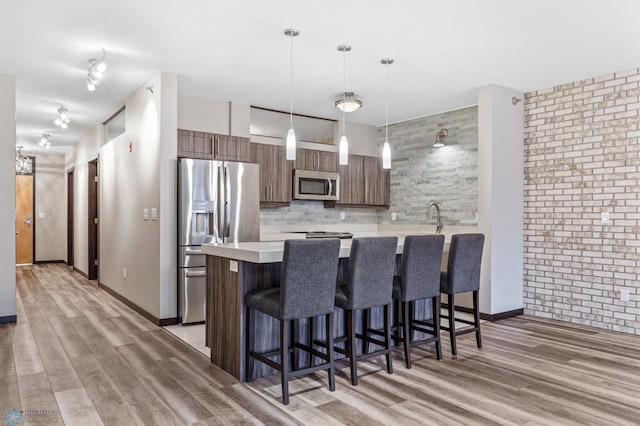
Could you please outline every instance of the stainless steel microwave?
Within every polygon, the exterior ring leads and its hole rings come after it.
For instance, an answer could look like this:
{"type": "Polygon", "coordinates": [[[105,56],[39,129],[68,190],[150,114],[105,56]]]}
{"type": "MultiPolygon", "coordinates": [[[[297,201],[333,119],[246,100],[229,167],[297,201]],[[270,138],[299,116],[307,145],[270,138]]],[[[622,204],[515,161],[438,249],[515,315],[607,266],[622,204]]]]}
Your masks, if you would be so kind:
{"type": "Polygon", "coordinates": [[[335,172],[313,171],[295,169],[293,176],[293,198],[304,200],[339,200],[339,174],[335,172]]]}

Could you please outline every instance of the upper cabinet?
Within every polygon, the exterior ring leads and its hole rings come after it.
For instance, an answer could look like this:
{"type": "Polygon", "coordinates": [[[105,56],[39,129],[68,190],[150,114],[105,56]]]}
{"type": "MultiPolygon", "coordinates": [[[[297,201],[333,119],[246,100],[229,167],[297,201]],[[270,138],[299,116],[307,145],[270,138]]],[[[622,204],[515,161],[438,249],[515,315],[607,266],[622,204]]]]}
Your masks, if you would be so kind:
{"type": "Polygon", "coordinates": [[[322,151],[298,148],[296,152],[295,169],[335,172],[338,172],[337,156],[335,152],[322,151]]]}
{"type": "Polygon", "coordinates": [[[281,146],[253,143],[251,145],[251,161],[260,165],[260,200],[261,206],[278,206],[290,204],[292,197],[292,161],[287,161],[285,148],[281,146]]]}
{"type": "Polygon", "coordinates": [[[178,129],[178,157],[245,162],[251,161],[250,143],[248,138],[231,136],[186,130],[178,129]]]}
{"type": "MultiPolygon", "coordinates": [[[[335,202],[335,206],[356,207],[389,207],[390,201],[390,175],[389,170],[382,169],[382,162],[380,158],[350,154],[348,165],[339,165],[340,183],[340,200],[335,202]]],[[[331,206],[328,202],[324,205],[331,206]]]]}

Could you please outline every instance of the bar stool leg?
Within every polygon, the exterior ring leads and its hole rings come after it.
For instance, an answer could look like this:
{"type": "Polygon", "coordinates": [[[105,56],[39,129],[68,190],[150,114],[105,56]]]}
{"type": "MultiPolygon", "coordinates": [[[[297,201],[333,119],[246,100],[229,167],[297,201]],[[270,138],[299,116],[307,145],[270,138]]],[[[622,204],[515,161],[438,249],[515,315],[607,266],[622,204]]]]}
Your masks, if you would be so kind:
{"type": "Polygon", "coordinates": [[[329,387],[330,391],[335,391],[335,378],[334,355],[334,348],[333,325],[333,313],[326,314],[326,329],[327,347],[327,351],[329,366],[328,374],[329,382],[329,387]]]}
{"type": "Polygon", "coordinates": [[[411,360],[410,356],[411,344],[411,334],[410,327],[412,319],[410,316],[410,309],[409,302],[401,302],[402,307],[403,319],[403,328],[405,364],[406,368],[409,369],[411,368],[411,360]]]}
{"type": "Polygon", "coordinates": [[[401,331],[401,302],[398,300],[394,300],[394,323],[393,327],[394,331],[393,336],[393,342],[394,346],[398,346],[400,343],[400,339],[399,339],[401,331]]]}
{"type": "Polygon", "coordinates": [[[288,320],[280,320],[280,348],[281,370],[281,383],[283,404],[288,406],[289,402],[288,376],[289,368],[288,362],[289,358],[288,353],[289,335],[289,327],[288,320]]]}
{"type": "Polygon", "coordinates": [[[250,380],[251,350],[252,341],[251,330],[250,308],[247,306],[245,310],[245,379],[247,382],[250,380]]]}
{"type": "Polygon", "coordinates": [[[454,308],[455,306],[454,295],[449,293],[448,298],[448,307],[449,325],[449,329],[450,339],[451,345],[452,355],[457,355],[456,337],[455,326],[455,319],[454,314],[455,310],[454,308]]]}
{"type": "MultiPolygon", "coordinates": [[[[314,349],[314,318],[310,316],[307,320],[307,344],[310,348],[314,349]]],[[[313,364],[313,356],[310,352],[307,355],[307,367],[311,367],[313,364]]],[[[333,345],[330,346],[333,347],[333,345]]]]}
{"type": "MultiPolygon", "coordinates": [[[[415,301],[411,301],[410,303],[409,301],[409,316],[412,322],[415,317],[415,301]]],[[[411,322],[409,327],[410,335],[410,342],[414,342],[414,335],[415,331],[412,325],[412,323],[411,322]]]]}
{"type": "Polygon", "coordinates": [[[386,353],[387,371],[389,374],[393,374],[392,357],[391,334],[391,326],[390,309],[391,303],[384,305],[384,322],[385,344],[386,353]]]}
{"type": "Polygon", "coordinates": [[[441,300],[441,296],[437,296],[432,298],[432,315],[434,327],[434,335],[436,338],[435,344],[437,360],[442,360],[441,334],[440,329],[441,316],[440,318],[441,300]]]}
{"type": "Polygon", "coordinates": [[[368,339],[369,335],[368,328],[369,330],[369,313],[370,309],[362,309],[362,332],[363,338],[362,340],[363,354],[367,354],[369,351],[369,343],[368,339]]]}
{"type": "Polygon", "coordinates": [[[351,375],[351,381],[353,386],[357,386],[358,383],[356,359],[356,353],[355,318],[355,310],[348,310],[344,313],[347,315],[347,342],[350,365],[351,375]]]}
{"type": "Polygon", "coordinates": [[[482,341],[480,329],[480,323],[479,300],[479,291],[473,291],[473,298],[474,318],[475,326],[476,332],[475,330],[477,345],[478,348],[482,348],[482,341]]]}
{"type": "Polygon", "coordinates": [[[298,349],[295,344],[298,338],[299,334],[299,320],[291,320],[290,325],[290,346],[292,349],[291,354],[290,367],[292,371],[299,369],[299,358],[300,354],[298,349]]]}

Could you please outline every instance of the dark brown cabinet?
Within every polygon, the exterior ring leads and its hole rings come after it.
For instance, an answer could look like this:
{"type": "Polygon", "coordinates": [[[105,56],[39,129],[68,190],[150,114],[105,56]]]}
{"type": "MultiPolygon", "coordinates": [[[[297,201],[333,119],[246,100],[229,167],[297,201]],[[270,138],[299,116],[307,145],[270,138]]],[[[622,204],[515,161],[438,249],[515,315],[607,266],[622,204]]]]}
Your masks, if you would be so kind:
{"type": "Polygon", "coordinates": [[[260,201],[262,206],[271,206],[285,205],[290,203],[292,198],[292,170],[293,162],[286,160],[286,152],[284,147],[271,145],[251,143],[251,161],[260,165],[260,201]]]}
{"type": "Polygon", "coordinates": [[[296,152],[295,169],[335,172],[338,172],[337,156],[335,152],[322,151],[298,148],[296,152]]]}
{"type": "Polygon", "coordinates": [[[389,170],[383,170],[381,159],[377,157],[364,156],[351,154],[349,157],[349,165],[339,165],[340,183],[340,199],[335,204],[336,207],[344,206],[353,207],[388,207],[390,202],[390,175],[389,170]]]}
{"type": "Polygon", "coordinates": [[[244,162],[248,162],[251,158],[249,138],[231,136],[179,129],[178,132],[178,157],[244,162]]]}

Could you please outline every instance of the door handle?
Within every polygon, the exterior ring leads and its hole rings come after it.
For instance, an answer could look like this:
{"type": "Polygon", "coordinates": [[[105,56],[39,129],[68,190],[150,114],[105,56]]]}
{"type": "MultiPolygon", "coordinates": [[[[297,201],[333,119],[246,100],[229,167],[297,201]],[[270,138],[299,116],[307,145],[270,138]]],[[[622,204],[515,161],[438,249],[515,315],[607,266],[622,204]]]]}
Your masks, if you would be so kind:
{"type": "Polygon", "coordinates": [[[27,216],[25,223],[25,224],[30,225],[32,224],[32,216],[27,216]]]}
{"type": "Polygon", "coordinates": [[[195,272],[188,272],[186,273],[186,277],[192,278],[201,277],[206,277],[206,271],[199,271],[195,272]]]}

